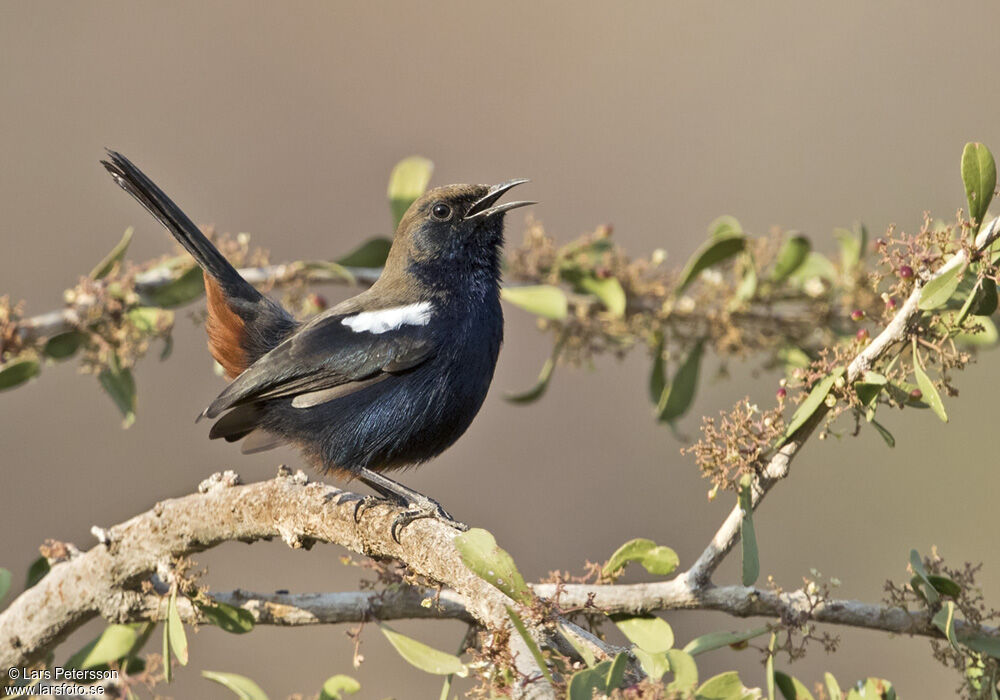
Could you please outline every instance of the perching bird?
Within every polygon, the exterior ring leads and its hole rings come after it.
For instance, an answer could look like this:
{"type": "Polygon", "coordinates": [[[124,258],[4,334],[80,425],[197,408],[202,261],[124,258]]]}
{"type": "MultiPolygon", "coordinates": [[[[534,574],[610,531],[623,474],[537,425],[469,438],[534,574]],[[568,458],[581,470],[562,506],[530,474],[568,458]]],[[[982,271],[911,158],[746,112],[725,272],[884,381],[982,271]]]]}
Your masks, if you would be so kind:
{"type": "Polygon", "coordinates": [[[416,518],[433,517],[455,522],[437,502],[384,476],[382,472],[417,465],[440,454],[464,433],[482,405],[493,376],[504,330],[499,296],[500,262],[505,211],[535,203],[524,201],[496,204],[504,193],[527,180],[514,180],[495,186],[453,185],[430,190],[412,204],[399,223],[383,272],[371,288],[302,323],[287,311],[249,284],[177,206],[143,173],[123,155],[110,150],[103,164],[115,180],[170,231],[205,271],[209,349],[232,381],[200,415],[218,419],[211,428],[210,437],[243,442],[243,452],[252,453],[287,443],[298,447],[319,470],[362,481],[377,492],[407,509],[393,522],[392,535],[397,541],[400,529],[416,518]]]}

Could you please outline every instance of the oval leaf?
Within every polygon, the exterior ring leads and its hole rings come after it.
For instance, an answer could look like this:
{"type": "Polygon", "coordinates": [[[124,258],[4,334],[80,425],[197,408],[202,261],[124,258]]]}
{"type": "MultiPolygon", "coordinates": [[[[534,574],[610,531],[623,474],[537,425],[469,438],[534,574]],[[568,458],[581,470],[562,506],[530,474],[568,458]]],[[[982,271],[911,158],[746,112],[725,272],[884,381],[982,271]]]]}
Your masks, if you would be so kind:
{"type": "Polygon", "coordinates": [[[696,692],[696,699],[701,700],[742,700],[745,696],[745,688],[736,671],[730,671],[712,677],[699,687],[696,692]]]}
{"type": "Polygon", "coordinates": [[[814,700],[813,696],[803,684],[797,679],[777,670],[774,674],[775,684],[785,700],[814,700]]]}
{"type": "MultiPolygon", "coordinates": [[[[671,670],[670,662],[667,657],[667,652],[655,653],[647,652],[639,647],[632,648],[632,653],[639,662],[642,669],[652,680],[658,681],[662,678],[664,674],[671,670]]],[[[692,688],[697,679],[691,684],[692,688]]]]}
{"type": "Polygon", "coordinates": [[[950,600],[945,602],[941,609],[936,613],[932,619],[932,623],[943,633],[952,646],[955,651],[960,651],[956,636],[954,623],[955,619],[955,602],[950,600]]]}
{"type": "Polygon", "coordinates": [[[432,175],[434,165],[432,161],[426,158],[418,156],[411,156],[400,161],[393,169],[390,175],[387,192],[393,218],[393,227],[397,227],[401,219],[412,203],[424,193],[432,175]]]}
{"type": "Polygon", "coordinates": [[[0,366],[0,391],[14,388],[26,382],[40,373],[40,364],[36,359],[30,358],[22,358],[8,362],[0,366]]]}
{"type": "Polygon", "coordinates": [[[206,617],[210,623],[230,633],[241,634],[249,632],[253,630],[255,623],[253,614],[248,610],[216,601],[211,604],[196,602],[198,607],[206,617]]]}
{"type": "Polygon", "coordinates": [[[8,570],[4,568],[0,568],[0,603],[8,592],[12,583],[12,573],[8,570]]]}
{"type": "Polygon", "coordinates": [[[564,319],[568,314],[568,302],[565,292],[559,287],[552,285],[527,285],[523,286],[505,287],[500,291],[502,299],[529,312],[547,319],[558,320],[564,319]]]}
{"type": "Polygon", "coordinates": [[[830,390],[834,385],[837,379],[844,375],[845,368],[839,367],[815,384],[806,399],[797,408],[789,422],[782,439],[782,443],[792,436],[798,429],[802,427],[823,403],[830,390]]]}
{"type": "Polygon", "coordinates": [[[380,629],[402,658],[415,667],[428,673],[439,675],[447,675],[452,674],[462,677],[468,676],[468,669],[457,656],[433,648],[423,643],[396,632],[384,624],[379,624],[380,629]]]}
{"type": "Polygon", "coordinates": [[[811,242],[804,235],[795,235],[785,240],[778,252],[775,264],[771,274],[771,281],[780,282],[787,278],[797,270],[805,262],[811,251],[811,242]]]}
{"type": "Polygon", "coordinates": [[[613,317],[620,317],[624,316],[627,304],[627,298],[619,280],[613,277],[601,279],[588,275],[583,275],[578,282],[580,290],[598,297],[613,317]]]}
{"type": "Polygon", "coordinates": [[[766,627],[761,627],[742,632],[717,632],[705,634],[690,641],[683,650],[692,656],[696,656],[700,654],[743,642],[765,634],[770,630],[766,627]]]}
{"type": "Polygon", "coordinates": [[[976,328],[977,332],[958,333],[955,337],[955,341],[963,344],[978,347],[989,347],[997,344],[1000,339],[1000,334],[991,318],[984,316],[974,316],[971,322],[971,327],[976,328]]]}
{"type": "Polygon", "coordinates": [[[915,342],[913,348],[913,355],[914,371],[918,387],[922,393],[922,399],[931,408],[941,421],[948,423],[948,418],[938,391],[921,365],[915,342]]]}
{"type": "Polygon", "coordinates": [[[143,293],[144,297],[150,301],[152,305],[167,308],[179,306],[192,302],[204,294],[204,281],[201,267],[194,265],[187,269],[177,277],[164,285],[146,288],[143,293]]]}
{"type": "Polygon", "coordinates": [[[101,262],[90,272],[89,276],[91,279],[98,280],[106,277],[123,258],[133,237],[134,231],[133,227],[128,227],[125,231],[122,238],[101,262]]]}
{"type": "Polygon", "coordinates": [[[682,273],[674,294],[680,294],[693,282],[702,271],[727,260],[744,250],[746,239],[742,234],[723,234],[712,238],[701,246],[689,260],[682,273]]]}
{"type": "Polygon", "coordinates": [[[722,215],[711,222],[708,227],[708,234],[712,237],[724,237],[744,234],[740,223],[735,217],[728,215],[722,215]]]}
{"type": "Polygon", "coordinates": [[[267,696],[257,683],[252,680],[244,676],[232,673],[227,673],[207,670],[200,672],[202,676],[223,686],[229,689],[241,700],[268,700],[267,696]]]}
{"type": "Polygon", "coordinates": [[[922,310],[932,310],[944,306],[956,291],[964,275],[967,266],[956,266],[933,278],[922,288],[918,307],[922,310]]]}
{"type": "Polygon", "coordinates": [[[752,586],[756,581],[759,575],[759,557],[752,517],[753,512],[752,503],[752,476],[748,474],[741,478],[739,493],[739,505],[742,512],[742,517],[740,526],[742,559],[742,582],[744,586],[752,586]]]}
{"type": "Polygon", "coordinates": [[[346,255],[336,260],[337,264],[344,267],[369,268],[383,268],[391,246],[391,240],[384,237],[377,237],[367,241],[346,255]]]}
{"type": "Polygon", "coordinates": [[[66,661],[65,666],[70,668],[89,669],[110,664],[120,660],[130,654],[136,641],[137,635],[136,630],[128,625],[114,624],[108,626],[100,635],[74,654],[66,661]]]}
{"type": "Polygon", "coordinates": [[[665,348],[665,338],[662,332],[657,331],[655,337],[653,356],[653,361],[650,373],[649,384],[649,388],[650,400],[657,406],[666,386],[666,374],[665,361],[663,356],[665,348]]]}
{"type": "Polygon", "coordinates": [[[925,598],[930,606],[936,606],[940,599],[936,589],[930,581],[928,575],[918,551],[913,548],[910,553],[910,566],[914,574],[914,578],[911,582],[912,586],[918,594],[925,598]]]}
{"type": "Polygon", "coordinates": [[[975,222],[977,231],[988,208],[996,187],[996,168],[993,156],[985,145],[980,143],[967,143],[963,151],[961,165],[961,172],[969,207],[970,218],[975,222]]]}
{"type": "Polygon", "coordinates": [[[664,652],[672,648],[674,643],[674,634],[669,624],[661,618],[651,615],[619,618],[615,618],[615,624],[618,628],[632,643],[645,650],[652,653],[664,652]]]}
{"type": "Polygon", "coordinates": [[[673,649],[664,653],[670,665],[670,670],[674,675],[674,679],[666,688],[670,691],[680,691],[685,693],[684,698],[698,683],[698,672],[696,663],[690,655],[680,650],[673,649]]]}
{"type": "Polygon", "coordinates": [[[68,358],[75,354],[87,339],[87,334],[75,330],[58,334],[49,338],[44,347],[43,352],[46,357],[55,360],[60,360],[68,358]]]}
{"type": "Polygon", "coordinates": [[[346,675],[338,674],[327,679],[324,683],[321,692],[319,700],[342,700],[344,695],[351,695],[360,691],[361,687],[357,680],[346,675]]]}
{"type": "Polygon", "coordinates": [[[498,546],[492,533],[480,528],[474,528],[455,537],[454,543],[465,565],[480,577],[514,600],[527,604],[533,599],[533,595],[516,567],[512,558],[507,552],[498,546]]]}
{"type": "Polygon", "coordinates": [[[657,407],[658,420],[663,422],[672,423],[685,414],[693,402],[696,392],[701,360],[703,354],[704,340],[699,340],[689,353],[679,368],[670,385],[665,387],[657,407]]]}
{"type": "Polygon", "coordinates": [[[188,645],[185,630],[178,611],[176,589],[171,594],[168,605],[167,624],[167,633],[171,650],[173,654],[182,665],[187,665],[188,661],[188,645]]]}
{"type": "Polygon", "coordinates": [[[611,670],[612,662],[607,660],[589,669],[578,671],[571,677],[568,689],[568,700],[593,700],[596,691],[598,697],[606,696],[607,690],[607,677],[611,670]]]}
{"type": "Polygon", "coordinates": [[[129,369],[121,369],[116,356],[112,355],[110,365],[99,373],[98,378],[101,385],[112,399],[123,415],[123,428],[127,428],[135,422],[136,395],[136,388],[133,376],[129,369]]]}
{"type": "Polygon", "coordinates": [[[824,680],[829,698],[829,700],[843,700],[843,693],[835,677],[831,673],[827,672],[824,675],[824,680]]]}

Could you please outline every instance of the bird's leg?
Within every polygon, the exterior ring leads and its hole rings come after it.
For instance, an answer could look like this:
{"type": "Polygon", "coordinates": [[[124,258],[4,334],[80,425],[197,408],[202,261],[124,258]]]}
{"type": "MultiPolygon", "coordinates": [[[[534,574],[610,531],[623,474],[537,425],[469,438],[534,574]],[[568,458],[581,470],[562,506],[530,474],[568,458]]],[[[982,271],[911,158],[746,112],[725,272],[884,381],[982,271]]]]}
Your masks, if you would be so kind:
{"type": "MultiPolygon", "coordinates": [[[[357,471],[357,478],[381,495],[384,499],[406,508],[404,512],[397,515],[392,524],[391,533],[393,539],[398,543],[400,531],[413,521],[425,518],[434,518],[462,531],[468,530],[468,526],[454,519],[437,501],[367,468],[362,468],[357,471]]],[[[379,502],[379,499],[363,499],[356,504],[355,511],[356,520],[366,510],[379,502]]]]}

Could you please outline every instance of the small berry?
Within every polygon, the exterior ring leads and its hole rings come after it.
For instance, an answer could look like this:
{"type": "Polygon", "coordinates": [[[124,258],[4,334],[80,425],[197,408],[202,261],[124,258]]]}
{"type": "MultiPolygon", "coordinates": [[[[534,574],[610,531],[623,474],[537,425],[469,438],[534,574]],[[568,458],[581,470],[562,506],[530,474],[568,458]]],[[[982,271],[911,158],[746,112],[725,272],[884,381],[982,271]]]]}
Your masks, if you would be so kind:
{"type": "Polygon", "coordinates": [[[856,336],[857,340],[862,341],[867,341],[869,337],[869,330],[862,328],[857,331],[856,336]]]}
{"type": "Polygon", "coordinates": [[[921,389],[913,389],[909,395],[912,400],[921,400],[923,395],[921,389]]]}
{"type": "Polygon", "coordinates": [[[864,319],[866,315],[864,311],[860,309],[855,309],[850,316],[853,321],[858,322],[864,319]]]}
{"type": "Polygon", "coordinates": [[[905,279],[909,279],[914,276],[914,272],[911,266],[907,265],[902,265],[899,269],[898,273],[900,278],[905,279]]]}
{"type": "Polygon", "coordinates": [[[893,297],[889,297],[885,303],[886,307],[889,311],[896,309],[898,305],[898,301],[893,297]]]}
{"type": "Polygon", "coordinates": [[[787,395],[787,391],[784,387],[780,387],[776,392],[776,396],[779,401],[785,399],[787,395]]]}

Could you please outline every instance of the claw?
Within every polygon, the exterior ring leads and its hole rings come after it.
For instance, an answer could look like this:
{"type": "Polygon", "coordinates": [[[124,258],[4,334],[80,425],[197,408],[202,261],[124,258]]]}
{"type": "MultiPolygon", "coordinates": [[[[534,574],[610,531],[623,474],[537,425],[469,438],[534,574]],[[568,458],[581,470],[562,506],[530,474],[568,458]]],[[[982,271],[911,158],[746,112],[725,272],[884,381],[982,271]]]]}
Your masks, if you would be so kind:
{"type": "Polygon", "coordinates": [[[367,496],[362,498],[356,503],[354,511],[354,519],[356,523],[360,522],[361,516],[369,509],[378,505],[386,504],[390,503],[384,498],[373,496],[367,496]]]}
{"type": "Polygon", "coordinates": [[[436,501],[428,497],[424,497],[426,501],[410,503],[408,509],[398,514],[393,521],[390,532],[392,538],[397,544],[401,544],[399,537],[402,530],[411,523],[417,520],[428,518],[432,518],[463,532],[468,530],[469,526],[457,520],[436,501]]]}

